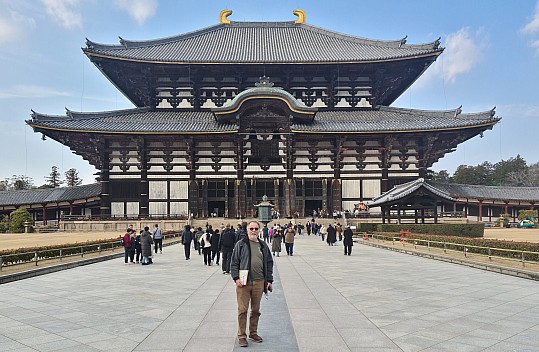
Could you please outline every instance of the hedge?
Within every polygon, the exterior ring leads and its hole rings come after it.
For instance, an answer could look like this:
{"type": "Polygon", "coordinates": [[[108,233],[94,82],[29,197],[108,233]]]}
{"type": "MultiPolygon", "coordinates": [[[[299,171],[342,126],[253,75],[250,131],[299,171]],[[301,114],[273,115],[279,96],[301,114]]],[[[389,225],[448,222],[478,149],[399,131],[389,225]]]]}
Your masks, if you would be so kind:
{"type": "MultiPolygon", "coordinates": [[[[389,232],[400,233],[401,230],[408,231],[412,233],[419,234],[443,235],[450,236],[465,237],[482,238],[484,234],[484,224],[480,223],[476,223],[472,224],[376,224],[376,232],[389,232]]],[[[365,232],[372,232],[367,230],[358,230],[365,232]]],[[[368,226],[372,224],[364,224],[368,226]]]]}
{"type": "MultiPolygon", "coordinates": [[[[501,240],[478,238],[466,238],[454,236],[424,235],[425,234],[406,234],[407,243],[413,243],[413,240],[434,241],[429,243],[430,247],[445,248],[449,250],[463,251],[462,245],[467,246],[468,252],[488,255],[488,248],[490,248],[492,255],[520,260],[522,251],[536,253],[525,253],[525,261],[539,261],[539,243],[525,242],[518,242],[501,240]],[[517,252],[510,252],[495,250],[498,249],[512,250],[517,252]],[[476,248],[478,247],[486,247],[484,248],[476,248]]],[[[381,235],[388,236],[388,239],[392,237],[399,237],[401,234],[391,233],[386,233],[381,235]]],[[[417,245],[427,245],[423,242],[418,242],[417,245]]]]}

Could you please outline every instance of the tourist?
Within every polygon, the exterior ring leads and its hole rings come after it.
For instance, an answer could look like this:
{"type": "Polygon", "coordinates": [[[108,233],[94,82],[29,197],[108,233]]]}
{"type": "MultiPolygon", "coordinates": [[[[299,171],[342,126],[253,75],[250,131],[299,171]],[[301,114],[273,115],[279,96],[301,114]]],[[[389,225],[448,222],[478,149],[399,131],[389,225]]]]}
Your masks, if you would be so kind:
{"type": "Polygon", "coordinates": [[[282,247],[282,239],[283,237],[277,225],[274,229],[272,240],[272,249],[273,255],[279,257],[282,247]]]}
{"type": "Polygon", "coordinates": [[[329,246],[334,246],[336,241],[336,231],[334,227],[330,224],[329,225],[327,229],[327,242],[329,246]]]}
{"type": "Polygon", "coordinates": [[[199,228],[198,226],[197,230],[194,235],[194,249],[197,250],[199,255],[203,254],[202,253],[202,250],[200,244],[200,240],[201,238],[205,233],[200,226],[199,228]]]}
{"type": "Polygon", "coordinates": [[[307,234],[310,236],[311,232],[311,223],[309,220],[306,225],[307,234]]]}
{"type": "Polygon", "coordinates": [[[337,233],[338,239],[341,243],[343,239],[342,233],[342,229],[343,230],[342,226],[338,221],[336,225],[335,224],[335,229],[337,233]]]}
{"type": "Polygon", "coordinates": [[[211,256],[211,238],[213,231],[210,226],[208,229],[208,231],[202,234],[199,239],[199,243],[201,250],[202,248],[202,253],[204,261],[204,264],[207,265],[211,266],[212,265],[211,256]]]}
{"type": "Polygon", "coordinates": [[[141,244],[142,260],[142,265],[147,265],[152,263],[150,259],[152,252],[152,247],[153,241],[147,225],[142,232],[141,234],[141,238],[140,242],[141,244]]]}
{"type": "Polygon", "coordinates": [[[220,238],[220,246],[222,254],[222,268],[223,274],[230,274],[230,263],[233,250],[234,246],[236,242],[236,235],[233,229],[228,223],[220,238]]]}
{"type": "Polygon", "coordinates": [[[285,231],[285,245],[286,251],[288,256],[293,256],[294,239],[296,232],[293,227],[291,223],[289,223],[285,231]]]}
{"type": "Polygon", "coordinates": [[[190,225],[186,224],[182,233],[181,243],[182,243],[184,247],[185,259],[188,260],[190,259],[190,255],[191,243],[193,240],[193,234],[192,234],[190,225]]]}
{"type": "Polygon", "coordinates": [[[159,248],[160,253],[162,253],[162,247],[163,237],[161,229],[158,226],[158,224],[155,224],[155,227],[153,231],[153,237],[155,252],[157,255],[158,246],[159,248]]]}
{"type": "Polygon", "coordinates": [[[319,229],[318,231],[320,234],[322,241],[326,240],[325,239],[326,234],[327,236],[327,229],[325,225],[323,224],[322,224],[319,229]]]}
{"type": "Polygon", "coordinates": [[[138,264],[142,259],[142,254],[141,239],[142,229],[137,235],[135,230],[133,230],[134,232],[135,235],[136,233],[134,244],[135,244],[134,249],[134,251],[136,255],[136,263],[138,264]]]}
{"type": "Polygon", "coordinates": [[[122,238],[123,245],[124,249],[124,258],[125,264],[128,264],[128,259],[130,258],[131,254],[132,244],[131,242],[130,229],[128,228],[122,238]]]}
{"type": "Polygon", "coordinates": [[[269,237],[269,230],[267,226],[268,225],[264,225],[263,229],[262,227],[262,232],[263,240],[267,243],[271,242],[269,240],[270,235],[269,237]]]}
{"type": "Polygon", "coordinates": [[[247,314],[250,305],[249,330],[249,339],[257,343],[263,342],[263,339],[259,336],[257,332],[260,313],[260,304],[263,293],[271,292],[273,279],[273,260],[268,245],[263,241],[258,238],[258,232],[260,227],[258,222],[252,221],[247,225],[248,233],[248,237],[240,240],[235,245],[232,257],[231,266],[231,274],[236,286],[236,293],[238,308],[238,342],[240,347],[248,347],[246,330],[247,322],[247,314]]]}
{"type": "Polygon", "coordinates": [[[345,230],[344,233],[344,238],[343,242],[344,248],[344,255],[346,255],[350,256],[352,251],[353,241],[353,233],[349,225],[347,225],[345,230]]]}
{"type": "Polygon", "coordinates": [[[211,237],[211,261],[215,263],[217,265],[219,265],[220,255],[220,238],[221,236],[219,232],[219,229],[216,229],[211,237]]]}

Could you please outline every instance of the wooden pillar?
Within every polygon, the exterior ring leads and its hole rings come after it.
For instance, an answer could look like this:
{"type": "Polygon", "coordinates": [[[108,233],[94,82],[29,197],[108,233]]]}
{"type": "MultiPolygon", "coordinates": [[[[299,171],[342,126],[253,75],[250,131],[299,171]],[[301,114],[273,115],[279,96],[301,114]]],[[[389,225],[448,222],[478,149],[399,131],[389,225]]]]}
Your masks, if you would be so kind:
{"type": "Polygon", "coordinates": [[[275,210],[281,212],[282,208],[281,210],[280,204],[281,205],[279,192],[280,184],[281,180],[277,178],[275,179],[274,180],[274,187],[275,201],[274,199],[275,210]]]}
{"type": "Polygon", "coordinates": [[[399,203],[397,206],[397,223],[399,224],[403,223],[401,221],[401,206],[399,203]]]}
{"type": "Polygon", "coordinates": [[[139,165],[141,177],[140,182],[140,188],[139,211],[139,217],[143,218],[147,218],[149,215],[149,185],[147,175],[147,153],[146,142],[144,138],[142,138],[137,142],[138,155],[140,160],[139,165]]]}
{"type": "Polygon", "coordinates": [[[425,222],[425,209],[421,209],[421,223],[424,224],[425,222]]]}
{"type": "Polygon", "coordinates": [[[323,179],[322,180],[322,209],[328,210],[328,200],[327,183],[327,179],[325,178],[323,179]]]}
{"type": "Polygon", "coordinates": [[[69,215],[73,215],[73,202],[69,202],[69,215]]]}
{"type": "Polygon", "coordinates": [[[435,201],[434,206],[434,223],[437,224],[438,222],[438,216],[437,205],[435,201]]]}
{"type": "Polygon", "coordinates": [[[478,221],[481,222],[482,220],[482,208],[483,204],[480,201],[478,208],[479,208],[478,211],[478,221]]]}
{"type": "Polygon", "coordinates": [[[199,187],[198,184],[198,180],[196,180],[196,156],[195,143],[192,138],[186,141],[187,145],[187,158],[189,174],[188,195],[188,202],[189,212],[191,216],[196,217],[200,217],[199,196],[198,191],[199,187]]]}
{"type": "Polygon", "coordinates": [[[415,224],[418,224],[419,220],[418,222],[418,212],[416,208],[414,211],[415,224]]]}
{"type": "Polygon", "coordinates": [[[45,204],[43,204],[42,207],[43,223],[43,225],[47,225],[47,208],[45,204]]]}
{"type": "Polygon", "coordinates": [[[295,210],[295,183],[293,179],[289,179],[287,178],[283,186],[284,188],[284,195],[285,201],[284,216],[287,217],[293,217],[293,214],[295,210]]]}
{"type": "Polygon", "coordinates": [[[385,207],[382,207],[381,210],[382,219],[382,223],[385,224],[386,222],[386,220],[385,207]]]}
{"type": "Polygon", "coordinates": [[[101,159],[100,182],[101,186],[100,209],[100,218],[111,218],[111,207],[110,190],[109,167],[109,154],[107,149],[102,151],[101,159]]]}

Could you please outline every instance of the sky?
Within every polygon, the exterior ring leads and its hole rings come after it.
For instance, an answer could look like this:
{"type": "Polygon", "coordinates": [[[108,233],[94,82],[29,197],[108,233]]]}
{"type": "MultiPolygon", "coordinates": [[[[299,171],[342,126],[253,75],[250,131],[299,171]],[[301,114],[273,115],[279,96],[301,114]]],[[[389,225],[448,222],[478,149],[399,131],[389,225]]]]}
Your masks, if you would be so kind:
{"type": "Polygon", "coordinates": [[[530,164],[539,162],[539,154],[535,145],[539,137],[539,0],[451,0],[346,0],[332,1],[310,0],[196,0],[0,0],[0,180],[16,175],[24,175],[33,179],[35,186],[44,184],[52,166],[57,166],[62,175],[70,168],[77,169],[84,184],[94,182],[96,169],[64,146],[50,139],[44,140],[24,122],[31,117],[31,110],[50,115],[65,115],[65,108],[75,111],[106,111],[134,107],[82,53],[86,38],[102,44],[119,44],[119,37],[131,40],[147,40],[173,36],[217,24],[220,11],[228,8],[234,13],[228,18],[233,21],[294,21],[292,10],[304,9],[308,24],[342,33],[371,39],[394,40],[407,36],[407,44],[429,43],[440,37],[445,51],[423,76],[394,103],[395,107],[434,110],[454,109],[461,106],[464,113],[486,111],[496,106],[496,115],[503,119],[492,129],[460,145],[455,152],[448,154],[432,167],[433,171],[447,170],[452,174],[459,165],[477,165],[485,161],[493,163],[520,155],[530,164]]]}

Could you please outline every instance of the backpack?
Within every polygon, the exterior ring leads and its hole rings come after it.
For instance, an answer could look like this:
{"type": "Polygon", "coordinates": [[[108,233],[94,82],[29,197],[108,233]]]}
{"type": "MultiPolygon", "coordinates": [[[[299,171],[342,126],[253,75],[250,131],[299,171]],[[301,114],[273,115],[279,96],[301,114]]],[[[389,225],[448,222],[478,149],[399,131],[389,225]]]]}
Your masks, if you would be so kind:
{"type": "Polygon", "coordinates": [[[125,246],[125,241],[123,235],[120,239],[120,242],[121,246],[125,246]]]}

